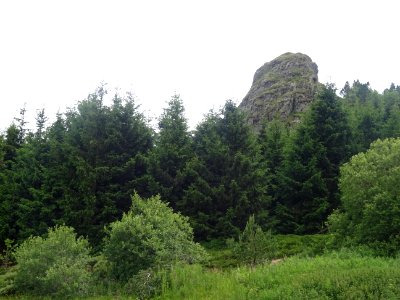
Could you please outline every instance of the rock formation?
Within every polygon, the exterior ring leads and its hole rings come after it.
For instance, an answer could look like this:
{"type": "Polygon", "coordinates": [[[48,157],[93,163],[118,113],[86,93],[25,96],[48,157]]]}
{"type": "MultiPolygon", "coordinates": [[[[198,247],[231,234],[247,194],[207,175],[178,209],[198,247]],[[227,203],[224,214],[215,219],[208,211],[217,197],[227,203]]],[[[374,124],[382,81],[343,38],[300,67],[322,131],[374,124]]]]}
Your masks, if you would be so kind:
{"type": "Polygon", "coordinates": [[[249,123],[253,126],[256,131],[259,131],[262,125],[265,120],[269,121],[275,118],[279,118],[291,123],[295,123],[299,121],[299,113],[304,112],[313,100],[318,84],[318,67],[308,56],[300,53],[286,53],[267,63],[266,63],[256,71],[251,88],[239,106],[242,109],[247,113],[249,123]]]}

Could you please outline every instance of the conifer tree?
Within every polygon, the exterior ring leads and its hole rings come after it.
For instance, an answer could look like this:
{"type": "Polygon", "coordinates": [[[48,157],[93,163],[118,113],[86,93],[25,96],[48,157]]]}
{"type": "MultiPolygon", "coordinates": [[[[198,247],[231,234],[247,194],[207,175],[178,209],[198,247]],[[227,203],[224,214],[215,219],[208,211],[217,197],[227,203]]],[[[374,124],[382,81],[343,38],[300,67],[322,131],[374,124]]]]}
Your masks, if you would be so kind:
{"type": "Polygon", "coordinates": [[[133,98],[129,95],[124,99],[117,95],[114,97],[112,107],[107,107],[102,103],[107,91],[102,87],[79,103],[77,109],[68,112],[65,122],[66,131],[65,140],[62,144],[54,144],[61,146],[68,156],[65,162],[66,166],[67,176],[70,180],[67,184],[66,192],[60,202],[60,208],[63,213],[61,219],[66,225],[73,226],[79,234],[87,235],[91,241],[97,244],[101,241],[103,234],[103,226],[119,218],[123,212],[129,209],[131,195],[136,191],[141,194],[148,187],[141,181],[146,174],[148,168],[142,164],[142,157],[152,146],[152,134],[142,114],[137,111],[133,98]]]}
{"type": "Polygon", "coordinates": [[[25,144],[26,127],[25,129],[26,122],[24,118],[25,114],[25,110],[24,108],[20,110],[20,118],[14,118],[19,123],[15,124],[14,122],[7,128],[2,149],[3,147],[3,169],[1,170],[0,191],[0,236],[2,242],[7,238],[13,240],[17,240],[19,236],[19,231],[16,222],[18,219],[17,215],[18,211],[18,206],[21,194],[20,181],[18,180],[20,173],[16,165],[18,159],[19,153],[25,144]]]}
{"type": "Polygon", "coordinates": [[[41,234],[47,231],[47,225],[51,224],[51,208],[46,202],[46,194],[41,190],[43,182],[43,178],[46,168],[45,164],[47,160],[46,156],[47,146],[44,137],[45,115],[43,109],[38,116],[42,121],[35,134],[26,134],[25,123],[25,109],[21,109],[20,118],[16,118],[20,125],[17,126],[13,124],[7,129],[7,142],[6,149],[8,161],[4,170],[4,178],[0,184],[0,193],[3,199],[1,206],[3,218],[3,222],[2,227],[7,229],[6,237],[16,240],[21,240],[26,238],[33,234],[41,234]]]}
{"type": "Polygon", "coordinates": [[[202,238],[235,235],[243,229],[250,215],[254,214],[261,223],[265,223],[269,201],[263,179],[265,169],[260,167],[260,153],[255,137],[250,128],[245,122],[243,113],[231,101],[227,101],[220,114],[211,113],[197,128],[194,138],[194,147],[197,157],[188,163],[185,173],[188,184],[181,205],[183,210],[191,217],[197,237],[202,238]]]}
{"type": "Polygon", "coordinates": [[[187,121],[184,115],[184,109],[183,102],[179,95],[174,95],[168,103],[168,107],[164,109],[158,124],[159,130],[156,146],[153,150],[151,157],[151,172],[158,185],[155,192],[160,194],[162,199],[169,202],[174,210],[181,199],[183,195],[182,174],[184,168],[186,164],[193,156],[190,133],[188,129],[187,121]]]}
{"type": "Polygon", "coordinates": [[[289,135],[289,130],[281,120],[276,119],[264,124],[258,137],[258,139],[261,149],[262,164],[265,169],[265,181],[267,189],[267,193],[271,198],[271,205],[269,208],[270,216],[268,220],[269,227],[275,228],[277,222],[276,211],[278,202],[277,202],[279,191],[279,179],[281,170],[282,170],[284,158],[284,151],[289,135]]]}
{"type": "Polygon", "coordinates": [[[339,166],[348,160],[351,154],[350,141],[351,137],[347,119],[339,103],[333,87],[329,85],[321,90],[315,102],[292,137],[291,141],[288,145],[280,181],[280,189],[278,213],[280,217],[280,232],[312,233],[321,231],[327,216],[339,204],[338,185],[339,166]]]}

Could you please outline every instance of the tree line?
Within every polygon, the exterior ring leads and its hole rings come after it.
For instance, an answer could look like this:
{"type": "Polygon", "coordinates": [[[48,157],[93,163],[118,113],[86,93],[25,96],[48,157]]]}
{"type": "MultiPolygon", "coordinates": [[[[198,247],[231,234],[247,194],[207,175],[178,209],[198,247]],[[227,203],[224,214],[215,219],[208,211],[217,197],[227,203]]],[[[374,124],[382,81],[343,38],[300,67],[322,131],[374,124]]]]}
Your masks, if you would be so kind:
{"type": "Polygon", "coordinates": [[[104,227],[120,218],[131,206],[131,196],[136,193],[146,198],[159,194],[175,210],[188,217],[197,240],[236,236],[243,230],[250,215],[264,229],[274,232],[303,234],[325,232],[327,216],[340,207],[339,182],[339,168],[355,154],[366,151],[375,139],[400,136],[400,87],[392,85],[382,93],[372,90],[368,83],[353,82],[352,86],[347,82],[338,97],[333,85],[322,86],[309,110],[302,116],[300,124],[291,127],[278,119],[267,123],[257,135],[246,122],[246,115],[231,101],[227,101],[221,110],[209,112],[194,130],[190,132],[184,113],[183,101],[177,94],[171,98],[159,119],[157,130],[153,130],[130,94],[113,96],[111,105],[104,105],[107,90],[102,86],[64,114],[58,114],[55,121],[47,126],[47,118],[43,109],[37,113],[35,131],[27,130],[24,109],[0,137],[0,239],[4,244],[6,240],[21,241],[32,235],[44,235],[50,227],[63,224],[74,227],[78,235],[87,236],[93,245],[99,246],[104,238],[104,227]]]}

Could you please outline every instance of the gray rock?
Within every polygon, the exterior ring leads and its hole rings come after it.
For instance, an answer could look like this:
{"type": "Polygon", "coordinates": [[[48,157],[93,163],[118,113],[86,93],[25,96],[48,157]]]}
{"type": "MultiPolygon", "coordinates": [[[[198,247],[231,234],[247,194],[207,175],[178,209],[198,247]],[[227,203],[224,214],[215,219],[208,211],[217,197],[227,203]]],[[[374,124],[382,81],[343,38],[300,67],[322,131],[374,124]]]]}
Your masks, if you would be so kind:
{"type": "Polygon", "coordinates": [[[239,106],[242,110],[246,112],[249,124],[253,126],[256,131],[259,131],[264,121],[269,121],[275,118],[279,118],[292,124],[299,122],[300,114],[306,110],[312,102],[318,86],[318,68],[317,64],[313,62],[309,56],[299,53],[286,53],[267,63],[266,63],[256,71],[251,88],[239,106]]]}

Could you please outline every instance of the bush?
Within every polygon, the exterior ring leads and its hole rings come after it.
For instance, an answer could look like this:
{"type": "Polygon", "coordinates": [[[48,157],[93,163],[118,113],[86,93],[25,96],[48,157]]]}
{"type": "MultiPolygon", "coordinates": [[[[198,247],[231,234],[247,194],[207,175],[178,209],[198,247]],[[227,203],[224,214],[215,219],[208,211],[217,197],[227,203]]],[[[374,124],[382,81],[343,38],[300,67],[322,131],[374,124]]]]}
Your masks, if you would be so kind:
{"type": "Polygon", "coordinates": [[[15,287],[18,292],[35,295],[45,295],[54,297],[79,296],[87,295],[90,287],[91,279],[90,273],[88,270],[88,264],[90,260],[88,240],[81,238],[76,238],[73,228],[64,226],[58,226],[48,230],[47,237],[31,237],[22,243],[15,251],[15,257],[18,265],[15,281],[15,287]]]}
{"type": "Polygon", "coordinates": [[[205,251],[199,244],[193,242],[193,231],[188,222],[188,219],[179,214],[173,212],[171,208],[166,204],[162,202],[158,196],[143,200],[137,194],[132,197],[133,204],[130,211],[123,215],[122,219],[111,224],[107,230],[107,236],[105,240],[104,254],[111,265],[111,272],[119,280],[126,281],[141,270],[162,266],[167,267],[176,262],[182,262],[193,263],[202,261],[208,257],[205,251]]]}
{"type": "Polygon", "coordinates": [[[260,226],[255,223],[253,214],[249,219],[243,232],[239,236],[238,242],[229,242],[233,244],[232,245],[234,255],[241,260],[247,263],[254,265],[261,262],[268,261],[274,258],[275,254],[276,242],[275,238],[270,231],[264,233],[260,226]]]}
{"type": "Polygon", "coordinates": [[[330,229],[344,245],[368,244],[383,254],[395,254],[400,245],[400,172],[400,139],[387,139],[374,142],[366,153],[361,153],[352,157],[350,161],[341,168],[340,181],[339,185],[342,196],[341,198],[342,206],[341,210],[334,212],[329,218],[328,224],[330,229]]]}

